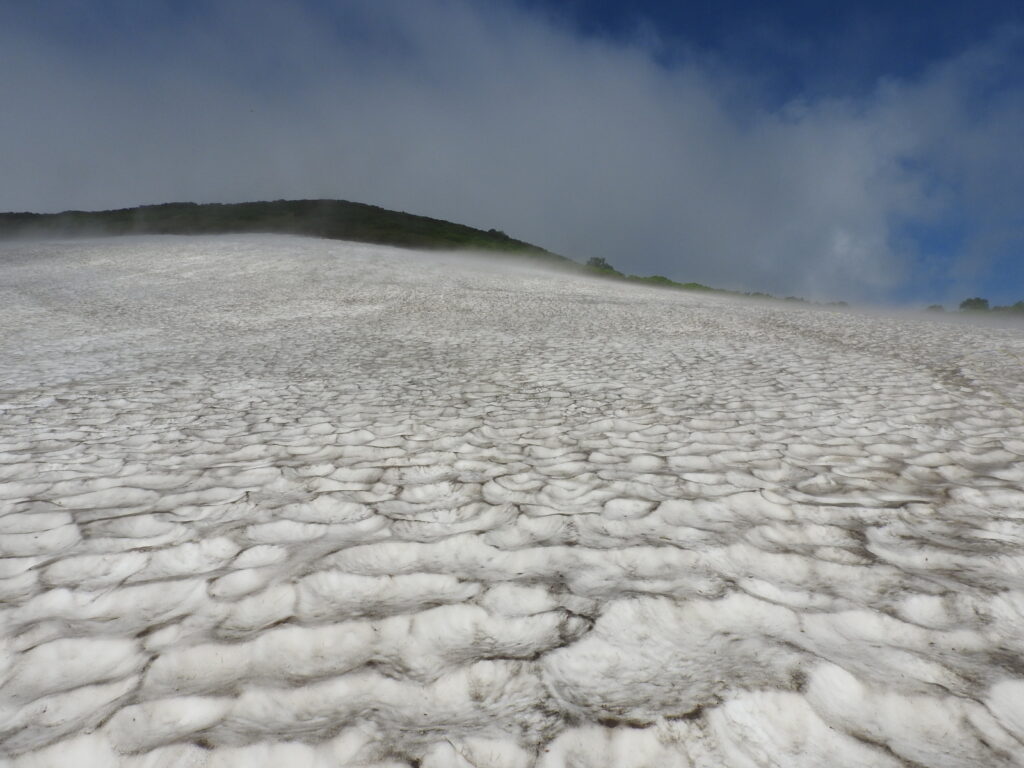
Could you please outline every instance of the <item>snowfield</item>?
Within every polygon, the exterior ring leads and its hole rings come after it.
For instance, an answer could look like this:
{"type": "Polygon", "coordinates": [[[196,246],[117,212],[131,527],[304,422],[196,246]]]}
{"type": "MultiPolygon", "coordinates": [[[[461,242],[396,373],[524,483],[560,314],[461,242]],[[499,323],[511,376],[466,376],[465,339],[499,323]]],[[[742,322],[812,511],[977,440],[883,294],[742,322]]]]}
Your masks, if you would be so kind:
{"type": "Polygon", "coordinates": [[[30,767],[355,766],[441,768],[1024,767],[1024,331],[945,321],[767,304],[562,275],[475,259],[302,238],[245,236],[210,238],[154,237],[0,245],[0,763],[30,767]]]}

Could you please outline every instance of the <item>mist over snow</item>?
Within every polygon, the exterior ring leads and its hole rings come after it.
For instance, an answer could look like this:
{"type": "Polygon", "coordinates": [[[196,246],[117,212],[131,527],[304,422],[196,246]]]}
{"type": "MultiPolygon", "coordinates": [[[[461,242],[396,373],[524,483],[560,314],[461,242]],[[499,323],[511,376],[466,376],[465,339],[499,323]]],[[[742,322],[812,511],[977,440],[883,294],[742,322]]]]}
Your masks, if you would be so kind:
{"type": "Polygon", "coordinates": [[[270,235],[215,238],[158,237],[0,244],[0,741],[0,759],[14,768],[117,766],[305,766],[535,768],[971,767],[1024,766],[1024,342],[1018,330],[728,299],[372,246],[270,235]]]}
{"type": "MultiPolygon", "coordinates": [[[[221,0],[210,3],[87,4],[47,0],[0,8],[0,48],[7,77],[0,79],[0,211],[116,207],[181,200],[212,202],[321,197],[357,200],[503,231],[580,260],[601,256],[626,273],[655,274],[722,287],[825,299],[956,303],[979,292],[1002,305],[1022,300],[1024,164],[1017,144],[1024,130],[1022,33],[1013,23],[998,25],[912,71],[881,74],[858,87],[780,91],[750,64],[642,24],[634,35],[585,34],[558,13],[511,2],[352,0],[342,3],[221,0]]],[[[829,50],[813,67],[835,74],[829,50]]],[[[871,30],[863,31],[864,58],[873,56],[871,30]]],[[[842,53],[848,61],[858,49],[851,37],[842,53]]],[[[894,34],[894,48],[913,35],[894,34]]]]}

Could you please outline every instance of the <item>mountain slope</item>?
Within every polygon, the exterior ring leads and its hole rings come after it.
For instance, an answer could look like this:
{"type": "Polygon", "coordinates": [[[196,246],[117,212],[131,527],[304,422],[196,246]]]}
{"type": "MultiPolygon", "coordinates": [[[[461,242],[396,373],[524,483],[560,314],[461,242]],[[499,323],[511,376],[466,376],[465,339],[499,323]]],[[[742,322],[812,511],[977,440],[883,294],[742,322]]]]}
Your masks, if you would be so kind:
{"type": "Polygon", "coordinates": [[[310,238],[235,235],[3,243],[0,259],[0,763],[14,768],[186,766],[417,768],[668,768],[778,766],[789,768],[1024,768],[1024,426],[1023,335],[1013,330],[913,318],[822,312],[565,274],[525,265],[310,238]]]}
{"type": "Polygon", "coordinates": [[[472,249],[512,253],[563,262],[567,259],[493,229],[486,231],[447,221],[395,211],[356,202],[322,199],[224,204],[171,203],[102,211],[69,211],[53,214],[19,213],[0,213],[0,237],[29,236],[60,236],[134,234],[195,234],[262,233],[296,234],[405,247],[432,249],[472,249]]]}

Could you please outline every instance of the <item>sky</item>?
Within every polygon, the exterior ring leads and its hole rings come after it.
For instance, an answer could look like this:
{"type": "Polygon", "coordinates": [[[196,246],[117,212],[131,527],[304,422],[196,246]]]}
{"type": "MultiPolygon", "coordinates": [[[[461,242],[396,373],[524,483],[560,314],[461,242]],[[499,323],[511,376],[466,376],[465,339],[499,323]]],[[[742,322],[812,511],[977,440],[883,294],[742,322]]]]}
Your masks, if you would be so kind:
{"type": "Polygon", "coordinates": [[[976,294],[1000,305],[1024,299],[1024,3],[766,3],[737,0],[683,3],[542,0],[39,0],[0,3],[0,211],[98,209],[174,201],[220,202],[324,197],[354,200],[505,232],[578,260],[601,256],[625,273],[655,274],[732,289],[886,304],[957,303],[976,294]]]}

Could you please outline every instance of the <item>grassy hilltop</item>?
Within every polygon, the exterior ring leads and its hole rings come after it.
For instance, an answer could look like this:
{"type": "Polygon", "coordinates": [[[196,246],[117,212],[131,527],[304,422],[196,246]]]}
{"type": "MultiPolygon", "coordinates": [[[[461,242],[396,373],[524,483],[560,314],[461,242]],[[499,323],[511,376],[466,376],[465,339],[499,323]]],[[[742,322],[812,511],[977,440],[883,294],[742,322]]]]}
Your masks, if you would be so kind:
{"type": "MultiPolygon", "coordinates": [[[[515,239],[496,229],[483,230],[451,222],[350,201],[319,199],[315,200],[282,200],[224,204],[179,202],[101,211],[68,211],[52,214],[27,213],[0,213],[0,239],[16,237],[67,237],[145,234],[203,234],[258,233],[292,234],[430,250],[474,250],[535,259],[575,272],[616,280],[668,288],[742,295],[738,292],[717,289],[695,282],[679,282],[660,275],[644,276],[623,274],[601,258],[592,258],[584,264],[523,241],[515,239]]],[[[763,298],[774,298],[767,293],[745,294],[763,298]]],[[[788,300],[803,301],[795,296],[788,300]]]]}
{"type": "Polygon", "coordinates": [[[496,229],[483,230],[451,222],[349,201],[323,200],[285,200],[224,204],[171,203],[101,211],[68,211],[52,214],[22,213],[0,213],[0,239],[14,237],[65,237],[143,234],[183,234],[270,233],[303,235],[412,248],[438,250],[475,250],[536,259],[574,271],[614,279],[692,290],[714,290],[697,283],[680,283],[661,276],[642,277],[620,273],[602,259],[593,259],[583,264],[523,241],[515,239],[496,229]]]}
{"type": "Polygon", "coordinates": [[[565,262],[569,260],[536,246],[511,238],[496,229],[486,231],[446,221],[386,209],[366,204],[336,200],[275,201],[228,204],[172,203],[102,211],[68,211],[56,214],[0,213],[0,237],[25,236],[71,236],[90,235],[267,233],[294,234],[423,249],[470,249],[511,253],[565,262]]]}
{"type": "MultiPolygon", "coordinates": [[[[269,233],[302,235],[429,250],[476,250],[538,260],[575,272],[621,281],[682,290],[711,292],[765,299],[779,299],[769,293],[722,290],[694,282],[680,282],[660,275],[642,276],[622,273],[602,258],[595,257],[581,263],[512,237],[496,229],[483,230],[447,221],[349,201],[320,199],[316,200],[282,200],[225,204],[180,202],[101,211],[68,211],[52,214],[0,213],[0,239],[16,237],[68,237],[138,234],[185,234],[269,233]]],[[[970,298],[961,303],[960,310],[975,313],[988,311],[1024,315],[1024,300],[1010,306],[991,307],[985,298],[970,298]]],[[[785,301],[813,304],[800,297],[786,296],[785,301]]],[[[942,305],[930,305],[928,310],[943,311],[942,305]]],[[[828,302],[832,306],[846,306],[846,302],[828,302]]]]}

